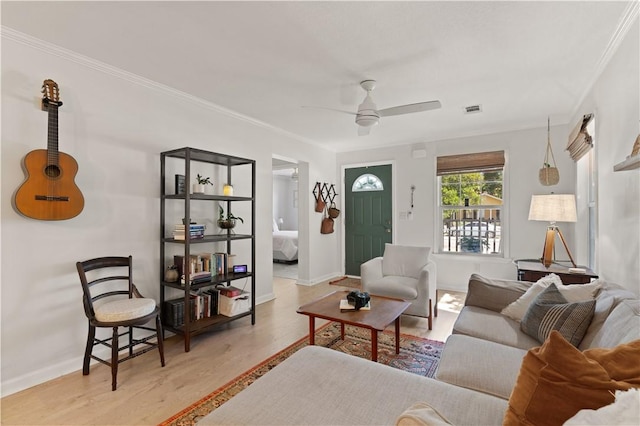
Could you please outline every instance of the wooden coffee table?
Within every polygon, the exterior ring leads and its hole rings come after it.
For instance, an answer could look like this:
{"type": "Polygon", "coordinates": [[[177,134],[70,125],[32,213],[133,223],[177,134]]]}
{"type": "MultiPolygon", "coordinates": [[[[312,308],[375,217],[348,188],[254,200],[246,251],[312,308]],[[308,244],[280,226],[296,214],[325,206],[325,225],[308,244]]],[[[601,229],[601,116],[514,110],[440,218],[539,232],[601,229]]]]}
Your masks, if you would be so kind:
{"type": "Polygon", "coordinates": [[[309,324],[310,344],[315,345],[315,317],[337,322],[341,324],[341,337],[344,341],[344,332],[345,324],[366,328],[371,331],[372,351],[372,360],[377,362],[378,350],[378,333],[394,322],[395,324],[396,355],[400,349],[400,316],[411,304],[403,300],[371,295],[371,309],[347,312],[341,312],[339,305],[341,299],[345,299],[349,291],[335,291],[316,300],[299,307],[297,313],[309,316],[309,324]]]}

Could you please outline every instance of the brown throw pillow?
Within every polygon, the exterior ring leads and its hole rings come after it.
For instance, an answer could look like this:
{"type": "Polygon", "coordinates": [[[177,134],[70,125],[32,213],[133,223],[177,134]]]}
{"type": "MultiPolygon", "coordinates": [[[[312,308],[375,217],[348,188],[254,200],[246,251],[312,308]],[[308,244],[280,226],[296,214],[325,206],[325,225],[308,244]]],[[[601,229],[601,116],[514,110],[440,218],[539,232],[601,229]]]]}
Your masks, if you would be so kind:
{"type": "Polygon", "coordinates": [[[636,341],[610,349],[602,349],[586,354],[582,352],[565,340],[559,332],[554,330],[542,346],[529,350],[525,356],[514,388],[509,400],[509,405],[504,418],[503,425],[560,425],[573,416],[581,409],[597,409],[613,403],[615,390],[626,390],[636,386],[640,378],[640,341],[636,341]],[[624,380],[616,379],[611,376],[624,378],[624,380]]]}

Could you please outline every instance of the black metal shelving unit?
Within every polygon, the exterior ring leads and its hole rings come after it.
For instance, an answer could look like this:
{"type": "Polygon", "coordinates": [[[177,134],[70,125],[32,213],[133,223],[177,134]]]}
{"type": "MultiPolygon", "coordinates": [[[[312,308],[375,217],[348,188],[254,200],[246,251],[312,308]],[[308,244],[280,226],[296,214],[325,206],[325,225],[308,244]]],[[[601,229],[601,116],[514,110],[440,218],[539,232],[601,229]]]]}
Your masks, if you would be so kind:
{"type": "MultiPolygon", "coordinates": [[[[255,324],[255,199],[256,178],[255,160],[232,156],[189,147],[185,147],[161,153],[161,180],[160,271],[161,283],[160,300],[163,320],[166,314],[165,298],[167,289],[177,289],[184,293],[185,312],[183,325],[177,327],[163,324],[164,329],[183,336],[186,353],[190,350],[191,336],[200,333],[218,325],[230,322],[251,315],[251,324],[255,324]],[[226,253],[231,255],[232,243],[239,240],[251,240],[251,256],[250,269],[245,273],[228,273],[212,276],[211,281],[190,285],[189,268],[185,268],[185,284],[164,281],[164,272],[167,262],[172,265],[173,259],[166,258],[166,245],[171,244],[183,245],[184,259],[190,259],[193,245],[224,242],[226,246],[226,253]],[[168,200],[184,200],[184,218],[191,218],[191,204],[217,201],[225,204],[225,211],[229,212],[233,202],[251,202],[251,234],[235,234],[231,229],[216,235],[207,235],[203,238],[179,240],[169,237],[171,230],[166,222],[166,207],[168,200]],[[193,194],[186,185],[184,194],[167,194],[166,158],[173,158],[184,161],[185,183],[193,182],[191,169],[192,161],[227,167],[227,183],[232,184],[233,171],[236,166],[251,166],[251,196],[236,196],[193,194]],[[221,284],[228,285],[238,279],[250,279],[250,310],[231,317],[219,315],[193,320],[187,312],[190,305],[190,291],[221,284]]],[[[186,236],[190,233],[187,225],[186,236]]]]}

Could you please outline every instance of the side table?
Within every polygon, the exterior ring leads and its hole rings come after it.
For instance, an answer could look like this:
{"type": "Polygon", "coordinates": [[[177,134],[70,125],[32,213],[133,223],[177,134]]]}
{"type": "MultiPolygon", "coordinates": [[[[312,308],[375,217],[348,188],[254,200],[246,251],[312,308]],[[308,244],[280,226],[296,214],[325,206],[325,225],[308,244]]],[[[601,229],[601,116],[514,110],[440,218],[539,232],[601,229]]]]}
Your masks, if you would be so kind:
{"type": "Polygon", "coordinates": [[[516,262],[518,276],[518,280],[534,282],[547,275],[554,273],[558,275],[564,284],[585,284],[591,282],[592,279],[597,279],[598,275],[593,271],[583,266],[578,267],[585,269],[585,273],[577,273],[569,272],[569,267],[557,264],[552,264],[548,267],[545,267],[543,263],[539,261],[535,261],[517,260],[516,262]]]}

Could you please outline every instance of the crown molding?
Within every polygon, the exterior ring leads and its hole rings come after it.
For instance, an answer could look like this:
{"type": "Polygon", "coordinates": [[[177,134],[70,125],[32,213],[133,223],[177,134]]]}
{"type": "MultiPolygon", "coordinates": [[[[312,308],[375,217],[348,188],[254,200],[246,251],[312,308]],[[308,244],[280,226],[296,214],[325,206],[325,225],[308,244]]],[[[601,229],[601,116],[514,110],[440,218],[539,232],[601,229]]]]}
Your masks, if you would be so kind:
{"type": "Polygon", "coordinates": [[[597,63],[591,78],[589,82],[575,106],[570,117],[574,117],[578,112],[578,110],[598,79],[602,74],[630,30],[634,24],[638,24],[637,20],[640,13],[640,2],[637,0],[631,0],[622,15],[618,25],[597,63]]]}
{"type": "Polygon", "coordinates": [[[301,142],[325,148],[317,142],[237,112],[190,94],[113,66],[62,47],[31,36],[3,25],[0,28],[0,36],[4,39],[11,40],[60,58],[123,80],[186,101],[204,108],[270,131],[277,133],[301,142]]]}

